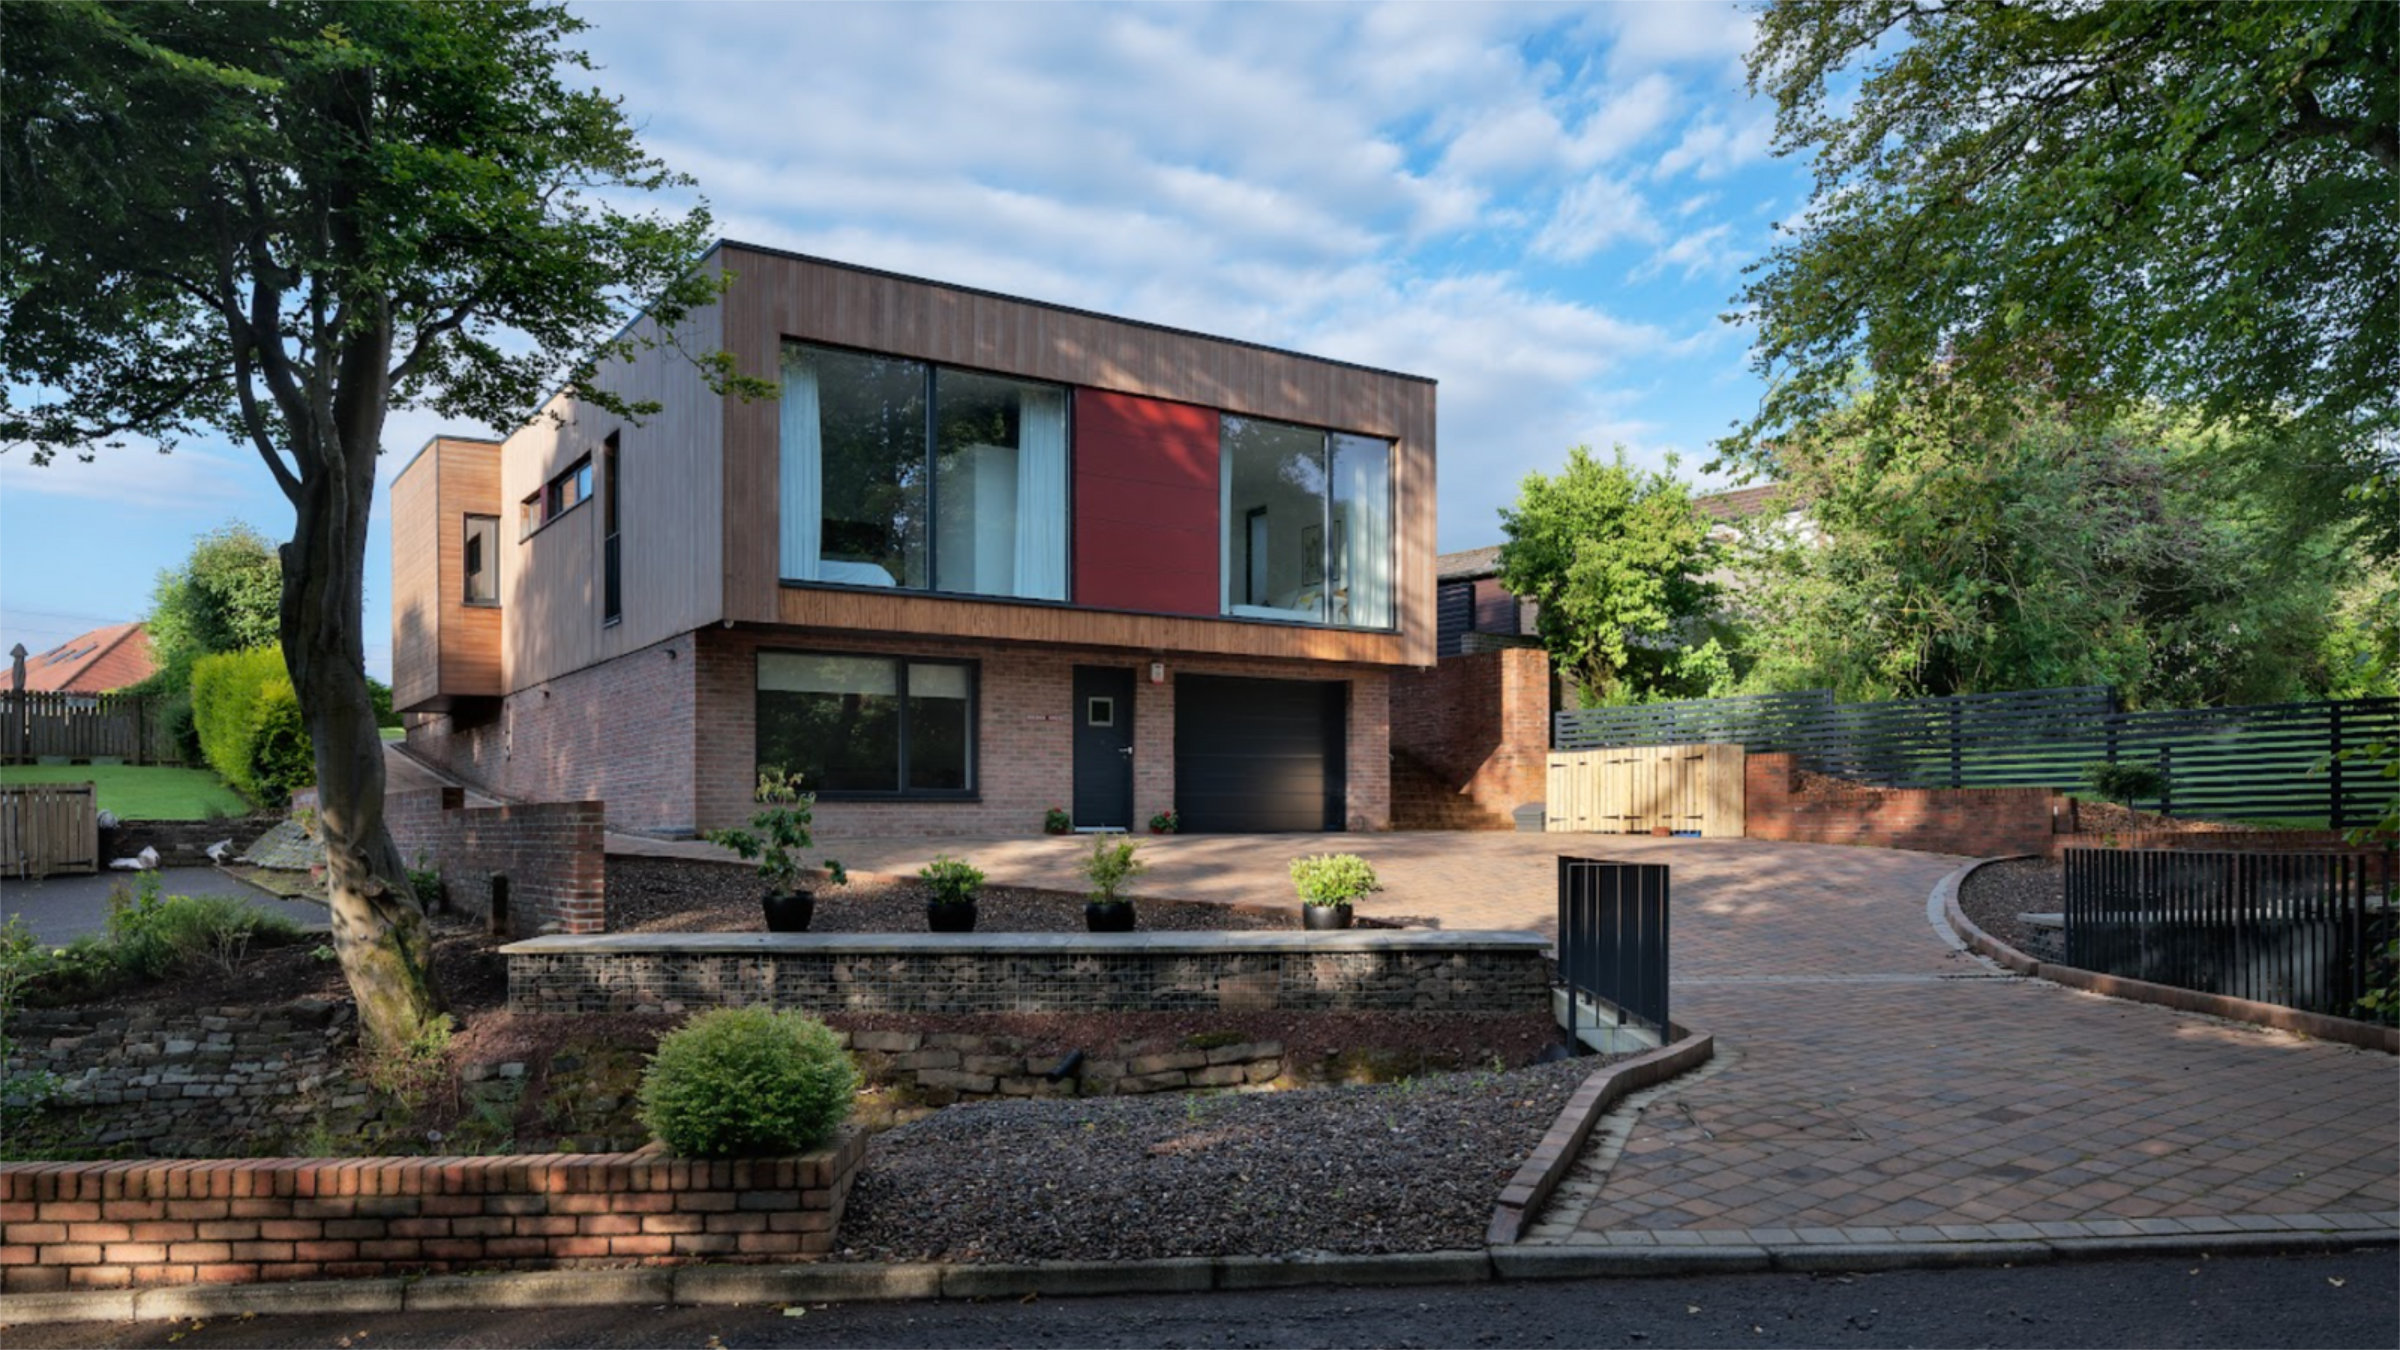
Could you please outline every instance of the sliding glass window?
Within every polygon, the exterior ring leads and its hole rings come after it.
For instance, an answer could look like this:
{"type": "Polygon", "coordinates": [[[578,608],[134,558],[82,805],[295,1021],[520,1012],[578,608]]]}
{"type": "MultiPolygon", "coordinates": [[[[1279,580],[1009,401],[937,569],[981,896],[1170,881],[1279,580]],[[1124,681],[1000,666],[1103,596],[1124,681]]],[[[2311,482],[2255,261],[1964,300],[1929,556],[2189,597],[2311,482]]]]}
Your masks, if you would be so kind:
{"type": "Polygon", "coordinates": [[[1387,441],[1229,415],[1221,422],[1224,612],[1233,616],[1365,628],[1389,628],[1393,625],[1391,444],[1387,441]]]}
{"type": "Polygon", "coordinates": [[[1067,400],[1064,388],[934,367],[921,362],[786,343],[784,347],[781,416],[781,573],[786,579],[1054,600],[1066,599],[1067,400]]]}
{"type": "Polygon", "coordinates": [[[968,795],[974,790],[974,666],[966,663],[875,656],[770,652],[759,654],[757,668],[757,764],[798,774],[804,790],[837,796],[968,795]]]}

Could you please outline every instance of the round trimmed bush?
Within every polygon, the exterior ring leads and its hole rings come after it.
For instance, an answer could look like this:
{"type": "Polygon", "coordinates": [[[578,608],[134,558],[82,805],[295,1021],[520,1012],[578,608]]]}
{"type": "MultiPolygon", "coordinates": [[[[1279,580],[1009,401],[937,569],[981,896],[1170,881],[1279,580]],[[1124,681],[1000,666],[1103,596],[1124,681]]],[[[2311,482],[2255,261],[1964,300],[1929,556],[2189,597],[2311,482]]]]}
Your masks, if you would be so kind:
{"type": "Polygon", "coordinates": [[[645,1072],[639,1093],[641,1118],[646,1127],[678,1155],[719,1157],[806,1152],[829,1140],[847,1116],[859,1079],[850,1056],[825,1024],[800,1012],[728,1007],[700,1014],[662,1039],[645,1072]]]}

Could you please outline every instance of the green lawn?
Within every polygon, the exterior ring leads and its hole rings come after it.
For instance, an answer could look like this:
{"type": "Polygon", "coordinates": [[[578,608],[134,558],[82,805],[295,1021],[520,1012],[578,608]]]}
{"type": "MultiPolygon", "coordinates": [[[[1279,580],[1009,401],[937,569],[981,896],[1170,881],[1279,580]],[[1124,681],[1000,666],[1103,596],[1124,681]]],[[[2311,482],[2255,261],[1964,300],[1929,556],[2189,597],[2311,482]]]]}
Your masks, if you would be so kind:
{"type": "Polygon", "coordinates": [[[216,815],[242,815],[250,806],[211,771],[203,769],[114,765],[0,765],[0,785],[94,782],[99,806],[123,819],[170,820],[200,820],[216,815]]]}

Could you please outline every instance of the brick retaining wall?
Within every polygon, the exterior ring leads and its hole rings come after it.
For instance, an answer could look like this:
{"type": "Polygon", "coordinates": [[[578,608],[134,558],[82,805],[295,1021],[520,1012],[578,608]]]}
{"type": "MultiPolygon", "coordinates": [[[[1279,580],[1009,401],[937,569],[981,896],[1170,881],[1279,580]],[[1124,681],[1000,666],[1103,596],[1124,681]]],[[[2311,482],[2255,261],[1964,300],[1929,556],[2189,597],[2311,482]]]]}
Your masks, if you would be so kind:
{"type": "Polygon", "coordinates": [[[1840,792],[1802,795],[1793,754],[1751,754],[1745,763],[1746,837],[1776,841],[1853,844],[1975,856],[2047,852],[2056,817],[2066,800],[2044,788],[1893,789],[1846,783],[1840,792]]]}
{"type": "Polygon", "coordinates": [[[831,1148],[799,1158],[717,1161],[671,1159],[660,1153],[458,1158],[374,1158],[0,1165],[0,1289],[9,1292],[394,1275],[421,1272],[677,1263],[687,1260],[789,1262],[829,1253],[866,1137],[851,1131],[831,1148]]]}
{"type": "Polygon", "coordinates": [[[1533,933],[1406,930],[1309,933],[1294,931],[1134,934],[632,934],[537,939],[508,946],[510,1011],[531,1013],[676,1012],[706,1007],[756,1004],[815,1012],[953,1013],[1226,1010],[1406,1010],[1515,1014],[1549,1009],[1548,941],[1533,933]]]}
{"type": "Polygon", "coordinates": [[[508,877],[509,897],[505,928],[512,937],[548,933],[597,933],[605,930],[605,822],[602,802],[556,802],[493,807],[467,807],[459,788],[437,788],[392,793],[386,803],[386,820],[406,864],[436,867],[442,873],[445,903],[454,909],[490,918],[493,875],[508,877]]]}

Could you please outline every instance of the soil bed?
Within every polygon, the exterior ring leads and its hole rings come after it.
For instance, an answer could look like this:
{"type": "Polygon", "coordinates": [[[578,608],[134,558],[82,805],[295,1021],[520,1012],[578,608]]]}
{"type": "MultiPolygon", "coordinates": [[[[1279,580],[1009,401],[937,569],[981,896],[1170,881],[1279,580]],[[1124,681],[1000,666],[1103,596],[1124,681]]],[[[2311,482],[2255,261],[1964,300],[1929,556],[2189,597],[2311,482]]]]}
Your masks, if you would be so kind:
{"type": "Polygon", "coordinates": [[[1605,1061],[1586,1058],[1510,1071],[1446,1074],[1375,1087],[1327,1087],[1272,1093],[987,1102],[953,1107],[877,1136],[849,1200],[836,1260],[990,1262],[1131,1259],[1322,1250],[1374,1254],[1480,1247],[1500,1188],[1539,1141],[1574,1088],[1605,1061]]]}
{"type": "Polygon", "coordinates": [[[1967,916],[1988,934],[2038,960],[2062,961],[2064,956],[2062,930],[2040,928],[2021,921],[2020,913],[2060,913],[2063,908],[2063,864],[2049,859],[2017,859],[1988,864],[1973,871],[1960,886],[1958,903],[1967,916]]]}
{"type": "MultiPolygon", "coordinates": [[[[611,856],[606,867],[609,926],[611,932],[762,931],[761,882],[750,866],[682,859],[611,856]]],[[[915,879],[855,877],[846,887],[817,886],[812,932],[926,932],[925,908],[931,890],[915,879]]],[[[989,932],[1085,931],[1082,894],[992,885],[978,897],[977,930],[989,932]]],[[[1136,895],[1137,926],[1142,931],[1258,930],[1298,927],[1298,904],[1266,914],[1219,904],[1140,897],[1136,895]]],[[[1412,922],[1405,919],[1359,919],[1357,927],[1402,927],[1412,922]]]]}

